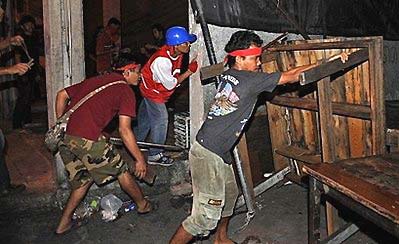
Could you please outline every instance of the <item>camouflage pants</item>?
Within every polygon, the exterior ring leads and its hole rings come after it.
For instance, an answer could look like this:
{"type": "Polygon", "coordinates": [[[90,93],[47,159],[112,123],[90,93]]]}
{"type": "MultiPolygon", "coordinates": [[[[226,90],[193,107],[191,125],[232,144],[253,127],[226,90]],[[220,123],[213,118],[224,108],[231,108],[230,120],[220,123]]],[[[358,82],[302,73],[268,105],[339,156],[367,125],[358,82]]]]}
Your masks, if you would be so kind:
{"type": "Polygon", "coordinates": [[[93,181],[98,185],[104,184],[113,180],[122,173],[128,171],[128,166],[122,159],[120,155],[113,145],[109,144],[103,136],[97,141],[93,141],[75,136],[65,135],[63,143],[59,148],[60,154],[65,166],[72,189],[77,189],[89,182],[93,181]]]}

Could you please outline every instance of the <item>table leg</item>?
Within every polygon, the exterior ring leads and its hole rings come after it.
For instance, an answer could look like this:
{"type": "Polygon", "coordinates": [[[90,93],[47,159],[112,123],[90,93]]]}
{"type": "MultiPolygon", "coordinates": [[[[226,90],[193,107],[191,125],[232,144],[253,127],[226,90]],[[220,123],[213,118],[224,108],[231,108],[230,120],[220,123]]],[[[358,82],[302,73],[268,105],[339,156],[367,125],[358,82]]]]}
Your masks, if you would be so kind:
{"type": "Polygon", "coordinates": [[[320,203],[321,193],[318,187],[318,183],[316,179],[312,177],[309,177],[309,201],[308,206],[309,204],[308,213],[308,242],[309,244],[320,243],[320,203]]]}

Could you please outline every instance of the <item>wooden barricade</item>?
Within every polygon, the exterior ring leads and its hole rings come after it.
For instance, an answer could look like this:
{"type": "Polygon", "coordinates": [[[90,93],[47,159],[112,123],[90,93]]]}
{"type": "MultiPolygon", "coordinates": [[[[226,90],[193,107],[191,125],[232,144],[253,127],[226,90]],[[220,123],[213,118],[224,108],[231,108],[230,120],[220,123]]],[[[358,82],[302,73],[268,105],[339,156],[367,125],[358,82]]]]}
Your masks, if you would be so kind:
{"type": "MultiPolygon", "coordinates": [[[[385,152],[385,112],[383,90],[382,37],[369,37],[367,38],[341,38],[306,41],[298,41],[291,44],[270,48],[268,52],[277,53],[275,60],[264,64],[263,69],[268,72],[277,71],[285,71],[292,68],[322,60],[324,63],[317,67],[303,73],[300,82],[303,86],[296,85],[283,87],[276,92],[276,96],[267,104],[271,141],[274,152],[274,163],[276,171],[288,165],[289,160],[298,160],[298,154],[320,156],[320,161],[326,163],[333,163],[339,160],[381,154],[385,152]],[[342,64],[340,60],[328,62],[329,58],[344,51],[349,54],[348,64],[342,64]]],[[[330,235],[337,229],[336,210],[327,202],[327,230],[330,235]]],[[[305,160],[301,161],[305,163],[315,163],[305,160]]]]}

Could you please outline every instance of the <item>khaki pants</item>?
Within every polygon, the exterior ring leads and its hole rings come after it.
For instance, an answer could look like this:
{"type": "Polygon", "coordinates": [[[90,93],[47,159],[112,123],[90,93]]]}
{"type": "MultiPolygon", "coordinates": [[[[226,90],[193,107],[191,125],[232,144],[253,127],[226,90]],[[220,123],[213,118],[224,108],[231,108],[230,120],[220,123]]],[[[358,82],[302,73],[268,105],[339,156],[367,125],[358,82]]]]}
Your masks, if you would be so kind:
{"type": "Polygon", "coordinates": [[[211,230],[215,229],[219,220],[223,217],[227,217],[233,214],[235,205],[238,195],[238,190],[232,165],[225,164],[222,158],[202,146],[196,141],[190,151],[190,166],[193,188],[193,205],[191,215],[184,220],[182,224],[184,229],[193,236],[207,236],[211,230]]]}

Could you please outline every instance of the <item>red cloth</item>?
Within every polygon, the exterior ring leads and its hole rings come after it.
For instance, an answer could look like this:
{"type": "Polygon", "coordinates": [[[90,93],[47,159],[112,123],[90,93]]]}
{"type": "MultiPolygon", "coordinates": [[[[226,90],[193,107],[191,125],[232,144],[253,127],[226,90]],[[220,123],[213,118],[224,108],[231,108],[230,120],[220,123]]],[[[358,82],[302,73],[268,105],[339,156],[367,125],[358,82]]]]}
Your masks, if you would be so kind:
{"type": "Polygon", "coordinates": [[[159,57],[165,57],[169,59],[172,64],[172,68],[170,72],[176,79],[180,75],[180,71],[182,63],[183,55],[178,56],[176,60],[171,59],[167,51],[171,52],[173,47],[164,45],[158,51],[153,54],[144,66],[142,70],[142,75],[143,81],[139,84],[140,91],[143,97],[147,98],[157,103],[166,103],[171,95],[174,93],[175,89],[169,90],[164,87],[160,81],[153,81],[153,74],[150,67],[155,59],[159,57]]]}
{"type": "MultiPolygon", "coordinates": [[[[135,117],[136,113],[135,109],[136,105],[136,100],[133,91],[127,83],[113,85],[96,94],[88,100],[75,111],[72,114],[68,122],[66,134],[85,138],[91,140],[96,141],[102,133],[105,128],[115,115],[125,115],[131,117],[135,117]]],[[[115,81],[124,80],[122,75],[115,73],[99,76],[98,76],[84,80],[83,82],[70,86],[65,89],[71,100],[70,104],[67,106],[66,111],[72,107],[86,95],[92,91],[104,85],[115,81]]]]}
{"type": "Polygon", "coordinates": [[[101,32],[103,33],[100,33],[96,40],[96,69],[98,73],[106,71],[110,69],[111,67],[112,54],[111,51],[115,44],[111,36],[105,31],[101,32]]]}

